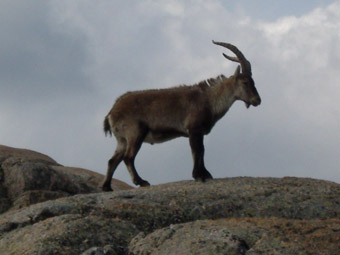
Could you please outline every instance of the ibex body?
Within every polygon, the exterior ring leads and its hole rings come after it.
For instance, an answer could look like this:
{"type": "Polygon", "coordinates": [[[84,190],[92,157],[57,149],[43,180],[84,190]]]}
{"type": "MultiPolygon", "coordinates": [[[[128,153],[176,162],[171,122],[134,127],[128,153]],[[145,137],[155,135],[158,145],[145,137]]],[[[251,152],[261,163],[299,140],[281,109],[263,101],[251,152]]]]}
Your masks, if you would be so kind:
{"type": "Polygon", "coordinates": [[[104,120],[104,132],[114,134],[117,140],[117,147],[113,157],[109,160],[107,174],[103,186],[104,191],[112,190],[110,185],[113,173],[121,161],[124,161],[134,183],[141,186],[146,186],[150,184],[138,175],[134,165],[134,160],[143,142],[152,143],[159,143],[179,137],[188,137],[192,151],[194,163],[193,176],[196,180],[204,181],[213,178],[204,166],[204,152],[203,137],[210,132],[215,123],[224,115],[236,100],[243,100],[248,108],[250,105],[257,106],[262,102],[255,87],[252,77],[250,64],[239,50],[233,45],[227,43],[213,42],[216,44],[227,48],[234,52],[237,57],[230,57],[223,54],[228,59],[240,63],[242,67],[242,74],[239,65],[234,74],[228,78],[222,75],[201,82],[192,86],[183,86],[166,89],[137,91],[127,93],[118,98],[113,107],[104,120]]]}

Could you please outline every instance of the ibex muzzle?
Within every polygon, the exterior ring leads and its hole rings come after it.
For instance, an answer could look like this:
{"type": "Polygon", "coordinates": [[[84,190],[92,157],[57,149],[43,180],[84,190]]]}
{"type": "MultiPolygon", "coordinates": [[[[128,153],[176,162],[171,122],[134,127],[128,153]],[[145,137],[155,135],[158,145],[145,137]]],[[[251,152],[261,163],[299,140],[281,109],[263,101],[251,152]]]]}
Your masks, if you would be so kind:
{"type": "Polygon", "coordinates": [[[203,81],[193,86],[182,86],[165,89],[128,92],[117,99],[114,105],[104,120],[104,129],[105,133],[113,134],[118,142],[114,156],[109,160],[107,174],[103,186],[103,191],[111,191],[111,180],[114,172],[121,161],[125,163],[134,183],[141,186],[151,185],[139,176],[134,165],[135,158],[143,142],[154,144],[170,140],[179,137],[188,137],[192,152],[194,163],[192,176],[196,180],[204,181],[213,178],[205,167],[204,160],[204,146],[203,141],[204,135],[208,134],[217,121],[224,116],[233,103],[237,100],[244,101],[248,109],[249,105],[258,106],[261,100],[253,81],[250,63],[234,45],[228,43],[212,41],[213,43],[224,47],[232,51],[237,57],[233,57],[223,54],[229,60],[240,63],[233,75],[227,78],[223,75],[203,81]]]}

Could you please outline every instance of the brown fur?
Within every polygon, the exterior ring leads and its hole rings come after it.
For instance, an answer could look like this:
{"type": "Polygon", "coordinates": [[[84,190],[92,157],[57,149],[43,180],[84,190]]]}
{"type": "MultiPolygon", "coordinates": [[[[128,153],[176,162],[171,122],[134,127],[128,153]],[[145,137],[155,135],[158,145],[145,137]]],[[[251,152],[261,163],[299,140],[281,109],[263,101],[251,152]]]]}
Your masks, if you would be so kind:
{"type": "Polygon", "coordinates": [[[189,140],[194,160],[193,178],[203,181],[212,178],[211,174],[207,171],[204,165],[204,153],[203,136],[209,133],[215,124],[228,110],[235,100],[241,100],[245,102],[247,106],[251,105],[258,106],[261,101],[250,75],[240,74],[240,68],[238,67],[233,75],[227,78],[222,75],[201,82],[192,86],[182,86],[165,89],[160,89],[129,92],[119,97],[104,121],[104,129],[105,133],[114,134],[117,140],[117,148],[115,153],[109,161],[107,175],[103,185],[103,190],[107,191],[111,189],[110,185],[112,176],[119,163],[124,160],[133,180],[136,185],[146,186],[150,184],[141,178],[137,173],[134,164],[134,159],[143,142],[154,143],[158,143],[179,137],[189,137],[189,140]]]}

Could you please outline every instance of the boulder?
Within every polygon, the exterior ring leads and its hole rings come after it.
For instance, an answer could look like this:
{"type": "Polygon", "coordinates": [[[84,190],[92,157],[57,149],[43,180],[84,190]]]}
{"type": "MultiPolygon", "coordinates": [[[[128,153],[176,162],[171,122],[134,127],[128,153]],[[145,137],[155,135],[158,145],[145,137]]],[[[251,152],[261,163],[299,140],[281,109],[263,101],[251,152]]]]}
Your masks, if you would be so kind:
{"type": "MultiPolygon", "coordinates": [[[[0,213],[10,209],[16,209],[40,202],[81,193],[92,193],[101,191],[100,185],[104,177],[97,173],[85,169],[69,167],[65,167],[59,164],[51,158],[43,154],[25,149],[17,149],[0,145],[0,213]]],[[[117,190],[133,188],[122,182],[114,180],[112,186],[117,190]]]]}
{"type": "Polygon", "coordinates": [[[239,177],[210,180],[204,183],[192,181],[184,181],[134,189],[116,188],[115,192],[95,193],[98,182],[90,172],[63,167],[42,154],[36,154],[39,158],[34,168],[30,165],[34,159],[21,156],[20,161],[11,156],[1,161],[1,185],[5,184],[4,192],[12,209],[0,215],[0,254],[16,255],[27,254],[81,254],[85,255],[114,254],[241,254],[249,255],[266,254],[327,254],[331,255],[340,253],[340,185],[332,182],[305,178],[261,178],[239,177]],[[12,171],[18,174],[18,184],[13,181],[12,171]],[[20,171],[21,167],[30,172],[33,178],[20,171]],[[48,200],[38,203],[29,202],[36,200],[48,200]],[[67,185],[56,182],[69,181],[67,185]],[[42,178],[48,181],[42,182],[36,179],[42,178]],[[18,185],[16,189],[11,186],[18,185]]]}
{"type": "Polygon", "coordinates": [[[216,255],[232,254],[239,255],[285,254],[339,254],[340,228],[340,220],[336,219],[331,219],[322,221],[318,220],[298,220],[270,218],[233,218],[214,220],[200,220],[182,224],[172,225],[155,231],[149,234],[141,233],[134,238],[130,243],[129,247],[130,255],[139,254],[159,254],[166,255],[177,254],[216,255]]]}
{"type": "Polygon", "coordinates": [[[130,222],[90,215],[86,216],[77,214],[66,214],[48,218],[43,221],[38,222],[32,225],[28,225],[23,228],[10,232],[0,240],[0,253],[9,255],[12,254],[39,254],[78,255],[92,246],[104,246],[109,243],[113,247],[112,254],[117,255],[125,253],[129,242],[139,231],[130,222]]]}

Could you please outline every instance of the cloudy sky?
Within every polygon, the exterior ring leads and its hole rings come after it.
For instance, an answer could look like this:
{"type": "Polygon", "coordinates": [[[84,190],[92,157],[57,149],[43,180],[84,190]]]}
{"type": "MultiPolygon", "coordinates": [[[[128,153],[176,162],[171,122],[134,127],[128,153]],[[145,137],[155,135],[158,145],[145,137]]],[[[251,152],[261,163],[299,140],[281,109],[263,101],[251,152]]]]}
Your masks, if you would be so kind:
{"type": "MultiPolygon", "coordinates": [[[[0,0],[0,144],[39,151],[50,156],[63,165],[82,167],[102,173],[106,172],[107,161],[113,154],[115,147],[115,139],[103,136],[102,121],[117,97],[126,91],[168,87],[184,84],[190,85],[222,73],[227,76],[232,75],[237,65],[225,59],[220,53],[228,51],[212,44],[211,39],[230,42],[238,46],[252,64],[254,81],[263,101],[259,107],[246,109],[243,103],[237,101],[224,118],[220,120],[205,140],[207,167],[214,177],[251,176],[272,177],[293,176],[318,178],[340,182],[340,0],[258,0],[254,1],[210,0],[166,0],[162,1],[142,0],[137,1],[119,0],[79,1],[53,0],[0,0]]],[[[187,139],[181,138],[159,145],[144,144],[136,159],[137,170],[141,176],[152,184],[191,179],[192,162],[190,149],[187,139]]],[[[113,176],[131,184],[130,177],[122,163],[113,176]]]]}

